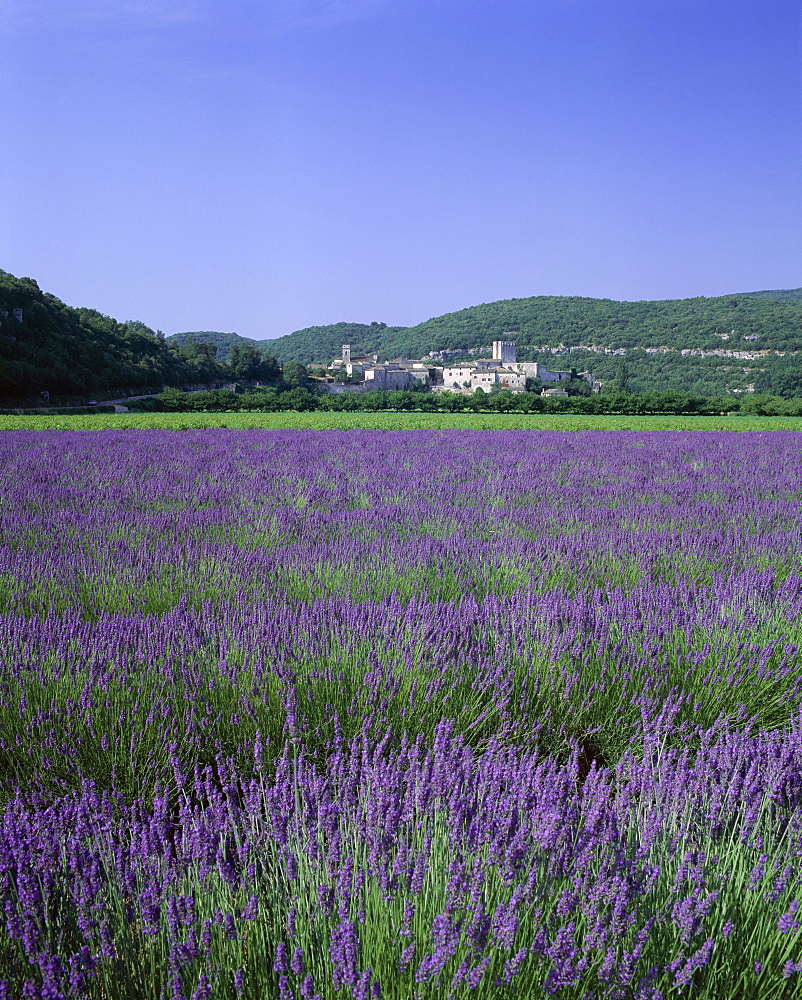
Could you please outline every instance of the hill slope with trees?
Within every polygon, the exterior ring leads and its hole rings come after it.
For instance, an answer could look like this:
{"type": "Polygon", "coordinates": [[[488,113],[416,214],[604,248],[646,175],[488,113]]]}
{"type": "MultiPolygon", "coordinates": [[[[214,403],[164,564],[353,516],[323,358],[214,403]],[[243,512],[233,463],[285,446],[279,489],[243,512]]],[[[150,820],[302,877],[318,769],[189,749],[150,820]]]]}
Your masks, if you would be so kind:
{"type": "Polygon", "coordinates": [[[0,401],[4,406],[83,401],[95,396],[105,398],[158,391],[165,386],[209,385],[227,380],[278,382],[282,374],[276,360],[254,345],[258,343],[232,334],[219,335],[230,339],[224,361],[219,360],[217,344],[208,342],[204,333],[169,340],[139,321],[120,322],[93,309],[69,307],[53,295],[42,291],[35,280],[0,271],[0,401]]]}
{"type": "Polygon", "coordinates": [[[263,353],[268,343],[241,336],[235,333],[215,331],[188,331],[171,335],[165,338],[168,345],[172,347],[184,347],[188,344],[195,343],[211,343],[217,348],[216,359],[224,364],[229,362],[232,348],[237,345],[241,346],[246,345],[263,353]]]}
{"type": "Polygon", "coordinates": [[[451,361],[466,356],[506,335],[517,340],[519,360],[539,361],[549,367],[586,369],[604,383],[617,379],[623,358],[630,371],[630,387],[637,392],[672,390],[708,395],[758,390],[788,397],[802,395],[802,363],[792,354],[802,350],[802,290],[780,290],[706,298],[629,302],[589,298],[544,296],[487,303],[436,317],[410,328],[348,324],[309,328],[269,342],[270,351],[280,362],[296,357],[307,364],[324,363],[339,355],[342,342],[350,343],[354,354],[376,353],[381,361],[397,357],[419,358],[433,351],[448,351],[451,361]],[[770,353],[778,351],[789,355],[783,358],[770,353]],[[701,351],[707,354],[686,354],[682,351],[701,351]]]}
{"type": "Polygon", "coordinates": [[[93,309],[75,309],[40,289],[36,281],[0,271],[0,397],[5,402],[40,400],[43,393],[64,397],[142,391],[155,387],[225,380],[279,379],[276,359],[280,365],[326,363],[340,354],[342,343],[350,343],[354,354],[377,354],[380,361],[400,356],[413,358],[444,350],[452,359],[486,347],[506,334],[517,341],[519,360],[539,360],[547,366],[588,370],[604,382],[620,379],[620,364],[626,364],[629,386],[636,391],[674,389],[707,395],[754,390],[788,397],[802,395],[802,362],[794,354],[802,351],[802,289],[763,291],[708,298],[632,302],[576,297],[540,296],[486,303],[436,317],[412,327],[348,323],[309,327],[271,341],[258,341],[219,331],[190,331],[167,338],[137,321],[120,322],[93,309]],[[687,350],[708,352],[703,355],[681,354],[687,350]]]}
{"type": "Polygon", "coordinates": [[[341,342],[351,343],[353,353],[378,353],[380,361],[396,356],[419,357],[432,351],[459,351],[484,347],[508,333],[514,333],[520,348],[592,345],[614,349],[658,347],[712,349],[722,347],[722,335],[727,334],[726,348],[738,350],[756,349],[756,342],[745,338],[759,337],[759,349],[802,350],[802,302],[778,300],[779,292],[704,298],[632,302],[576,297],[543,296],[486,303],[436,317],[409,328],[380,325],[339,324],[305,329],[268,342],[271,353],[280,361],[293,357],[306,363],[324,361],[338,355],[341,342]]]}
{"type": "Polygon", "coordinates": [[[11,401],[38,398],[45,392],[53,396],[90,395],[102,389],[156,387],[181,379],[188,374],[178,355],[165,344],[164,338],[137,321],[122,323],[93,309],[69,307],[53,295],[42,291],[34,279],[26,277],[19,278],[0,270],[0,398],[11,401]]]}
{"type": "Polygon", "coordinates": [[[742,293],[748,297],[765,298],[773,299],[782,302],[802,304],[802,287],[796,289],[774,290],[765,290],[747,293],[742,293]]]}

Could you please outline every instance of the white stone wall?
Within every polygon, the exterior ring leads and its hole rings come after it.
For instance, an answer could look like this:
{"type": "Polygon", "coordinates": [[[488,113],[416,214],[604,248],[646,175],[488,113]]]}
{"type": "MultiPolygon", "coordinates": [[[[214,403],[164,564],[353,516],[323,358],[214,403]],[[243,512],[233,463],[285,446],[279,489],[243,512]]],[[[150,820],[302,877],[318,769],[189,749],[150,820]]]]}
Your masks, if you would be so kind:
{"type": "Polygon", "coordinates": [[[472,377],[475,371],[474,367],[470,366],[454,366],[443,368],[443,385],[447,388],[451,387],[458,388],[464,388],[466,383],[470,385],[472,377]]]}
{"type": "Polygon", "coordinates": [[[555,372],[551,371],[541,364],[537,364],[536,366],[538,370],[535,377],[539,377],[543,381],[557,381],[557,382],[570,379],[570,372],[562,371],[555,372]]]}
{"type": "Polygon", "coordinates": [[[526,375],[522,373],[517,373],[504,371],[498,373],[499,380],[503,387],[508,388],[513,391],[525,391],[526,385],[526,375]]]}
{"type": "Polygon", "coordinates": [[[520,373],[526,377],[539,378],[543,381],[560,381],[570,379],[570,372],[557,372],[549,370],[542,364],[535,362],[515,362],[517,363],[504,366],[520,373]]]}
{"type": "Polygon", "coordinates": [[[414,376],[408,371],[379,368],[365,369],[364,376],[366,385],[371,384],[373,388],[390,390],[407,389],[415,382],[414,376]]]}
{"type": "Polygon", "coordinates": [[[471,386],[475,391],[477,388],[487,393],[489,393],[498,380],[496,373],[485,370],[475,372],[472,381],[471,386]]]}

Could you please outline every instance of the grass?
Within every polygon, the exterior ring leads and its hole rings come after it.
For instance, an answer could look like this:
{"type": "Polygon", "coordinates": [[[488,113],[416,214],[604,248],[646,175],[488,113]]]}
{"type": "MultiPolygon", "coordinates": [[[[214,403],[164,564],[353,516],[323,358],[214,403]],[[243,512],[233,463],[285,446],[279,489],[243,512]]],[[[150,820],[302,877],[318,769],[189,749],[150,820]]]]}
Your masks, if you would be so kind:
{"type": "Polygon", "coordinates": [[[343,413],[290,411],[278,413],[201,413],[101,414],[58,416],[26,416],[0,415],[0,430],[72,430],[149,429],[183,430],[219,427],[237,429],[257,428],[326,430],[330,429],[407,430],[425,429],[518,430],[526,429],[572,431],[590,430],[673,431],[737,431],[802,430],[802,417],[765,417],[735,414],[731,416],[602,416],[523,414],[461,414],[408,412],[343,413]]]}

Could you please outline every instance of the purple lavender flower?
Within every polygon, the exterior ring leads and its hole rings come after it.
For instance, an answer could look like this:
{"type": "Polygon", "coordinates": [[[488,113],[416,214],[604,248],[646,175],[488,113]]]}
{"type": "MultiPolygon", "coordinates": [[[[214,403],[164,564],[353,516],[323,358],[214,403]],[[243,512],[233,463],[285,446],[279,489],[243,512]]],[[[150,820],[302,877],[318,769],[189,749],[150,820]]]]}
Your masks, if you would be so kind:
{"type": "MultiPolygon", "coordinates": [[[[307,865],[327,882],[311,920],[331,926],[333,976],[353,993],[375,996],[381,987],[358,962],[357,924],[370,916],[367,880],[391,908],[403,893],[445,888],[447,907],[415,972],[428,981],[448,973],[478,990],[491,961],[500,987],[521,974],[520,921],[544,992],[571,990],[597,969],[597,990],[652,1000],[684,984],[713,959],[707,936],[727,916],[719,946],[741,917],[728,901],[742,870],[765,904],[784,899],[798,877],[802,822],[802,682],[794,630],[802,615],[799,435],[506,432],[501,436],[450,431],[401,434],[209,431],[177,435],[155,431],[0,435],[0,581],[15,580],[0,609],[0,697],[4,711],[0,883],[7,942],[14,953],[9,996],[90,992],[100,964],[121,961],[116,915],[169,948],[166,992],[183,996],[188,967],[214,953],[232,970],[264,919],[256,886],[290,877],[302,893],[307,865]],[[194,900],[184,887],[220,878],[243,907],[205,922],[206,889],[194,900]],[[54,911],[75,914],[70,937],[48,951],[54,911]],[[116,772],[92,771],[85,749],[99,746],[114,756],[116,772]],[[676,937],[684,945],[665,970],[646,963],[676,937]],[[600,745],[570,756],[592,717],[600,745]],[[448,838],[449,868],[440,872],[433,830],[448,838]],[[50,696],[75,685],[66,711],[50,696]]],[[[320,954],[298,952],[290,898],[275,917],[289,933],[276,973],[279,990],[312,1000],[320,954]]],[[[767,905],[754,917],[769,938],[798,930],[796,900],[780,916],[767,905]]],[[[415,956],[412,902],[401,920],[403,979],[415,956]]],[[[756,964],[767,994],[782,991],[782,969],[756,964]]],[[[235,993],[250,990],[250,970],[233,973],[235,993]]],[[[727,945],[728,962],[754,962],[727,945]]]]}
{"type": "Polygon", "coordinates": [[[465,981],[471,990],[477,989],[487,968],[490,963],[492,956],[487,954],[483,959],[466,974],[465,981]]]}
{"type": "Polygon", "coordinates": [[[359,975],[357,967],[358,953],[358,940],[355,928],[352,922],[346,918],[341,920],[339,924],[332,930],[330,949],[330,955],[333,968],[332,977],[335,989],[339,989],[342,985],[355,986],[359,975]]]}
{"type": "Polygon", "coordinates": [[[405,947],[402,952],[399,961],[399,966],[403,971],[410,963],[414,956],[416,948],[416,944],[414,940],[410,944],[405,947]]]}
{"type": "Polygon", "coordinates": [[[793,900],[786,913],[781,916],[777,922],[777,926],[781,933],[785,934],[798,929],[802,926],[796,916],[801,904],[798,900],[793,900]]]}
{"type": "Polygon", "coordinates": [[[236,997],[240,997],[243,995],[245,986],[245,969],[242,967],[238,967],[234,973],[233,982],[236,997]]]}
{"type": "Polygon", "coordinates": [[[712,939],[708,939],[704,943],[675,973],[675,984],[679,986],[686,985],[690,982],[693,975],[696,971],[704,967],[709,961],[713,951],[714,943],[712,939]]]}
{"type": "Polygon", "coordinates": [[[201,975],[197,986],[192,995],[192,1000],[211,1000],[212,994],[211,984],[207,976],[201,975]]]}
{"type": "Polygon", "coordinates": [[[415,977],[416,982],[422,983],[438,977],[448,963],[455,954],[461,937],[461,925],[452,921],[450,913],[447,911],[440,914],[434,919],[431,933],[434,951],[423,958],[418,967],[415,977]]]}
{"type": "Polygon", "coordinates": [[[303,976],[304,970],[304,954],[301,946],[296,946],[290,963],[290,967],[293,973],[299,978],[303,976]]]}

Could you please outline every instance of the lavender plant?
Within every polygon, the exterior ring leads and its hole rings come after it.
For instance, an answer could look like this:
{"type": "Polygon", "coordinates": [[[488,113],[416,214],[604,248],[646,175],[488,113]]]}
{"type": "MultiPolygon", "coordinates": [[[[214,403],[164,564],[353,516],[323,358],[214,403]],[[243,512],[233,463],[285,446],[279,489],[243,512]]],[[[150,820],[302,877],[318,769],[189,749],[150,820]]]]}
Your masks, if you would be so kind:
{"type": "Polygon", "coordinates": [[[175,435],[161,431],[4,433],[0,445],[0,997],[129,998],[277,997],[286,1000],[386,997],[553,996],[568,998],[795,997],[800,987],[802,812],[800,439],[796,434],[409,431],[405,433],[197,430],[175,435]]]}

